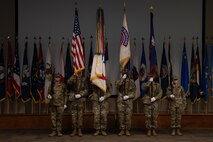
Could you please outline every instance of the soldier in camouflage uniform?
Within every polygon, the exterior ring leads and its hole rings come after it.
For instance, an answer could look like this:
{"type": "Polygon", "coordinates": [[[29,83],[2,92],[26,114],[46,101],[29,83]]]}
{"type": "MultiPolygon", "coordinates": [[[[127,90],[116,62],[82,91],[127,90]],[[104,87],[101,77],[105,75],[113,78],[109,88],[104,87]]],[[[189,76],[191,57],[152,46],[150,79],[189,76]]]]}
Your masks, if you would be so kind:
{"type": "Polygon", "coordinates": [[[82,136],[82,131],[81,131],[83,123],[83,115],[84,107],[85,97],[87,94],[86,80],[81,71],[81,72],[76,73],[70,77],[67,81],[67,83],[73,86],[72,88],[74,88],[68,93],[67,100],[68,101],[70,101],[71,112],[72,118],[73,131],[70,135],[71,137],[76,135],[78,131],[78,136],[82,136]]]}
{"type": "Polygon", "coordinates": [[[106,94],[99,88],[95,85],[93,83],[92,88],[93,92],[90,96],[89,98],[93,101],[93,105],[94,119],[94,128],[96,129],[96,133],[95,131],[94,136],[96,136],[100,134],[100,133],[104,136],[108,135],[107,134],[106,132],[107,124],[107,116],[109,108],[107,100],[110,96],[112,94],[110,94],[112,90],[112,85],[107,79],[107,90],[106,94]]]}
{"type": "Polygon", "coordinates": [[[119,92],[118,93],[117,103],[118,111],[119,125],[119,129],[121,130],[119,134],[118,135],[120,136],[125,134],[128,136],[130,136],[131,135],[129,131],[131,127],[131,120],[133,108],[133,102],[132,102],[134,97],[135,97],[136,86],[134,82],[130,79],[128,73],[123,71],[121,79],[117,80],[116,83],[116,88],[117,88],[119,92]]]}
{"type": "Polygon", "coordinates": [[[152,135],[156,136],[157,134],[155,130],[157,126],[157,120],[159,112],[158,107],[158,102],[161,98],[162,94],[162,90],[160,84],[155,82],[154,80],[154,76],[153,75],[149,75],[149,81],[147,83],[143,83],[142,86],[143,91],[144,89],[145,95],[143,98],[144,107],[144,111],[146,119],[145,124],[146,122],[146,128],[148,129],[147,134],[147,136],[151,136],[152,135]]]}
{"type": "Polygon", "coordinates": [[[62,131],[62,118],[64,110],[65,96],[66,91],[65,86],[65,85],[62,80],[62,76],[58,73],[59,74],[56,74],[54,78],[54,82],[48,89],[48,94],[47,98],[49,101],[49,108],[51,116],[52,126],[52,133],[48,135],[51,137],[54,136],[62,136],[61,129],[62,131]]]}
{"type": "Polygon", "coordinates": [[[169,100],[169,110],[171,117],[170,119],[171,123],[172,132],[171,135],[174,136],[175,134],[179,135],[183,135],[182,134],[180,131],[181,125],[181,121],[182,113],[183,113],[186,106],[186,100],[185,93],[183,87],[179,85],[178,80],[178,79],[175,75],[173,78],[173,82],[172,86],[167,88],[167,97],[169,100]]]}

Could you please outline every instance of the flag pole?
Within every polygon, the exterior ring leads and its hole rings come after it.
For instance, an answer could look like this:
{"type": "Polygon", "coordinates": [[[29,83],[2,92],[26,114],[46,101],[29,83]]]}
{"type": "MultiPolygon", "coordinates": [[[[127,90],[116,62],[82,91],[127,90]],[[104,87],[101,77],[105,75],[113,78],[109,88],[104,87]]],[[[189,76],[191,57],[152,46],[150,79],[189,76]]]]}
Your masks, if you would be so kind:
{"type": "Polygon", "coordinates": [[[34,103],[32,98],[31,101],[31,113],[34,114],[34,103]]]}
{"type": "Polygon", "coordinates": [[[207,115],[208,111],[208,103],[205,102],[205,112],[207,115]]]}
{"type": "MultiPolygon", "coordinates": [[[[51,42],[51,36],[48,37],[48,48],[49,48],[51,42]]],[[[48,105],[45,100],[45,101],[46,114],[48,114],[48,105]]],[[[53,77],[53,70],[52,70],[52,77],[53,77]]],[[[46,100],[46,98],[43,99],[46,100]]],[[[52,67],[53,68],[53,66],[52,67]]],[[[46,96],[45,96],[46,97],[46,96]]]]}
{"type": "Polygon", "coordinates": [[[193,105],[191,101],[190,111],[192,115],[192,113],[193,105]]]}
{"type": "MultiPolygon", "coordinates": [[[[136,37],[133,38],[134,41],[134,52],[133,53],[134,53],[134,57],[136,53],[136,37]]],[[[138,108],[140,108],[138,107],[138,101],[136,101],[136,111],[138,113],[138,108]]],[[[135,95],[136,95],[136,100],[137,100],[137,95],[138,95],[136,90],[136,94],[135,95]]],[[[136,89],[137,90],[137,89],[136,89]]]]}
{"type": "MultiPolygon", "coordinates": [[[[38,114],[40,114],[40,111],[41,111],[41,101],[40,100],[38,105],[38,114]]],[[[41,40],[42,39],[41,36],[39,36],[39,46],[40,46],[41,43],[41,40]]],[[[39,54],[41,54],[39,53],[39,54]]],[[[39,59],[39,60],[41,60],[39,59]]],[[[40,47],[39,47],[40,48],[40,47]]],[[[40,50],[40,49],[39,49],[40,50]]]]}

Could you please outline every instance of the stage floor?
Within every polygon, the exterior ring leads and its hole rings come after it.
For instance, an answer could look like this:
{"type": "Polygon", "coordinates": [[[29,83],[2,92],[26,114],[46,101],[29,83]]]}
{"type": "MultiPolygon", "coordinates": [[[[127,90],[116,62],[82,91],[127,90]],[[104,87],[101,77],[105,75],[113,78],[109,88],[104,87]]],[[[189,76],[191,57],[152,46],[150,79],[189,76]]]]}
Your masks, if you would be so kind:
{"type": "Polygon", "coordinates": [[[146,131],[145,129],[135,129],[131,131],[132,135],[133,136],[127,137],[129,136],[117,136],[117,131],[109,130],[108,135],[109,136],[96,136],[96,137],[92,135],[94,131],[89,129],[87,130],[83,130],[84,135],[82,136],[84,137],[77,137],[79,136],[71,137],[69,136],[70,130],[65,130],[63,131],[64,135],[61,137],[47,137],[51,130],[0,130],[0,142],[68,142],[72,141],[79,142],[119,142],[129,142],[131,141],[136,142],[140,142],[142,141],[147,142],[151,142],[155,141],[160,142],[191,142],[189,141],[196,142],[212,142],[213,140],[213,129],[184,129],[182,130],[183,134],[183,136],[170,136],[170,130],[168,129],[159,129],[157,130],[158,134],[158,136],[154,137],[148,137],[145,135],[146,131]]]}

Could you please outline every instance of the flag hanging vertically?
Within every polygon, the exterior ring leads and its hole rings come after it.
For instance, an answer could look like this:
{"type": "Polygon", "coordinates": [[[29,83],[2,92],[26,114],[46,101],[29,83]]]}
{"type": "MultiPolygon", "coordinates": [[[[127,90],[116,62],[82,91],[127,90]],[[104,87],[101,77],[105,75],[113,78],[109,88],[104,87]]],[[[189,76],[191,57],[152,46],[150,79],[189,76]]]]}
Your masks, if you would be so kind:
{"type": "Polygon", "coordinates": [[[189,80],[189,76],[188,63],[187,54],[185,41],[184,39],[184,44],[182,56],[182,61],[181,76],[181,85],[184,89],[185,92],[189,91],[188,90],[189,80]]]}
{"type": "MultiPolygon", "coordinates": [[[[202,91],[202,87],[201,84],[202,86],[201,72],[200,60],[199,53],[199,47],[197,42],[196,56],[195,61],[195,77],[198,85],[200,89],[200,91],[201,91],[202,91]]],[[[202,92],[200,92],[197,94],[197,101],[199,101],[201,96],[200,93],[202,92]]]]}
{"type": "Polygon", "coordinates": [[[44,65],[43,56],[42,48],[41,37],[39,40],[39,48],[38,63],[38,68],[39,72],[38,75],[39,73],[38,80],[38,85],[37,90],[40,96],[40,99],[41,103],[44,103],[45,100],[44,91],[45,75],[45,69],[44,65]]]}
{"type": "Polygon", "coordinates": [[[11,97],[14,95],[13,80],[13,59],[12,52],[11,43],[12,42],[8,41],[8,49],[7,64],[7,94],[10,98],[11,97]]]}
{"type": "Polygon", "coordinates": [[[4,100],[6,95],[5,90],[6,92],[6,88],[4,87],[6,87],[5,82],[6,84],[5,79],[5,70],[4,55],[4,50],[3,43],[0,50],[0,102],[4,100]]]}
{"type": "Polygon", "coordinates": [[[49,38],[49,40],[48,47],[46,56],[45,69],[45,82],[44,93],[45,103],[49,102],[48,101],[47,99],[48,93],[48,88],[50,87],[53,75],[53,67],[52,63],[51,50],[51,43],[49,38]]]}
{"type": "Polygon", "coordinates": [[[73,57],[74,72],[76,73],[85,69],[85,65],[84,52],[82,44],[81,34],[79,21],[78,16],[78,11],[76,7],[75,9],[75,15],[74,26],[72,40],[72,48],[71,53],[73,57]]]}
{"type": "Polygon", "coordinates": [[[128,28],[127,21],[126,12],[126,8],[124,3],[124,10],[123,23],[121,31],[121,39],[120,54],[120,71],[123,71],[126,67],[126,66],[130,60],[131,55],[130,48],[130,40],[128,28]]]}
{"type": "Polygon", "coordinates": [[[189,86],[190,88],[189,92],[189,96],[191,100],[192,103],[196,103],[195,102],[199,93],[197,90],[199,90],[199,87],[196,80],[195,73],[195,56],[194,52],[195,54],[194,49],[194,40],[192,43],[191,55],[191,59],[190,72],[190,82],[189,86]]]}
{"type": "Polygon", "coordinates": [[[97,11],[97,17],[96,34],[96,52],[94,56],[93,61],[92,67],[90,80],[91,80],[93,84],[100,88],[105,94],[106,92],[106,79],[105,62],[105,49],[104,45],[105,35],[104,16],[104,12],[102,8],[100,6],[97,11]]]}
{"type": "Polygon", "coordinates": [[[211,73],[210,71],[211,75],[211,88],[210,86],[211,93],[211,97],[213,97],[213,44],[211,44],[211,73]]]}
{"type": "Polygon", "coordinates": [[[64,82],[65,74],[64,66],[65,68],[64,63],[64,41],[62,41],[61,46],[59,58],[58,66],[57,67],[57,71],[56,69],[57,73],[59,73],[61,76],[61,82],[64,82]]]}
{"type": "Polygon", "coordinates": [[[194,52],[195,54],[194,49],[194,42],[192,43],[191,56],[191,63],[190,68],[191,66],[190,73],[190,80],[195,79],[195,56],[194,52]]]}
{"type": "Polygon", "coordinates": [[[157,61],[157,56],[155,46],[155,42],[154,29],[153,18],[153,14],[154,13],[150,12],[150,37],[149,48],[149,52],[150,68],[150,74],[154,75],[155,77],[154,81],[155,80],[157,82],[159,82],[158,68],[157,61]]]}
{"type": "Polygon", "coordinates": [[[35,39],[34,44],[33,57],[32,61],[31,72],[31,94],[33,99],[35,103],[38,103],[40,101],[40,97],[38,91],[37,92],[38,84],[39,71],[38,64],[38,59],[37,48],[36,41],[35,39]]]}
{"type": "Polygon", "coordinates": [[[168,51],[168,59],[169,65],[168,69],[169,73],[169,85],[171,86],[172,85],[173,71],[172,63],[171,54],[171,43],[169,38],[168,51]]]}
{"type": "Polygon", "coordinates": [[[21,87],[20,78],[20,69],[19,54],[19,46],[17,40],[16,42],[15,51],[15,55],[13,69],[13,89],[14,87],[15,95],[16,99],[18,99],[20,95],[20,85],[21,87]]]}
{"type": "Polygon", "coordinates": [[[22,74],[21,92],[21,98],[24,103],[29,102],[27,101],[31,100],[30,89],[31,89],[30,84],[30,71],[28,61],[28,57],[27,53],[28,47],[28,43],[26,40],[25,44],[24,55],[23,59],[22,74]]]}
{"type": "Polygon", "coordinates": [[[136,94],[134,98],[134,100],[138,98],[140,95],[140,89],[139,74],[139,66],[137,52],[136,46],[136,42],[134,39],[134,47],[133,60],[133,64],[132,68],[131,73],[132,78],[135,83],[136,87],[136,94]]]}
{"type": "Polygon", "coordinates": [[[108,46],[108,42],[106,38],[105,45],[105,59],[106,73],[106,77],[109,78],[111,77],[109,77],[110,73],[109,62],[109,57],[108,46]]]}
{"type": "Polygon", "coordinates": [[[92,68],[93,58],[93,44],[92,39],[91,37],[90,46],[90,51],[89,55],[88,68],[88,72],[87,76],[90,77],[92,68]]]}
{"type": "Polygon", "coordinates": [[[163,93],[162,97],[164,97],[162,98],[166,97],[166,91],[169,85],[168,70],[167,60],[166,56],[165,45],[165,40],[163,43],[163,50],[161,62],[160,76],[161,80],[161,86],[163,93]]]}
{"type": "Polygon", "coordinates": [[[203,68],[204,66],[203,70],[204,78],[203,76],[202,86],[204,95],[203,98],[204,96],[204,101],[207,102],[208,102],[209,98],[208,97],[208,91],[209,93],[208,88],[209,90],[208,86],[208,82],[210,78],[209,77],[209,68],[208,55],[208,51],[207,44],[204,49],[204,53],[205,51],[204,56],[204,60],[203,64],[204,62],[203,68]]]}
{"type": "Polygon", "coordinates": [[[197,44],[196,54],[195,63],[195,76],[198,84],[201,85],[201,72],[200,61],[199,52],[199,48],[197,44]]]}
{"type": "Polygon", "coordinates": [[[89,95],[90,94],[93,92],[92,88],[92,84],[90,80],[91,73],[93,60],[93,46],[92,37],[91,35],[90,48],[89,59],[88,63],[87,76],[88,91],[89,95]]]}
{"type": "Polygon", "coordinates": [[[71,85],[67,83],[67,80],[72,76],[74,72],[70,56],[70,43],[68,42],[66,54],[65,69],[65,82],[68,92],[69,92],[72,86],[71,85]]]}
{"type": "MultiPolygon", "coordinates": [[[[140,74],[140,86],[142,85],[142,84],[147,82],[148,81],[147,74],[146,59],[144,47],[144,40],[142,43],[142,51],[141,60],[140,71],[139,76],[140,74]]],[[[142,90],[141,86],[140,88],[141,92],[141,94],[142,98],[145,94],[146,93],[142,90]]]]}

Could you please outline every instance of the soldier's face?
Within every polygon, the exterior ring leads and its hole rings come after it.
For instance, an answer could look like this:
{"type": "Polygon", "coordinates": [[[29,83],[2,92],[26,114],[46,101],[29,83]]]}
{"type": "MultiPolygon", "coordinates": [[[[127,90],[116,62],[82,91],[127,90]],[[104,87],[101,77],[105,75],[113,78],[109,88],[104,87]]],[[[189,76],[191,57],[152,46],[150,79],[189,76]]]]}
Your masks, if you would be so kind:
{"type": "Polygon", "coordinates": [[[60,77],[55,77],[55,82],[60,82],[60,77]]]}
{"type": "Polygon", "coordinates": [[[176,85],[178,84],[178,80],[173,80],[173,84],[176,85]]]}

